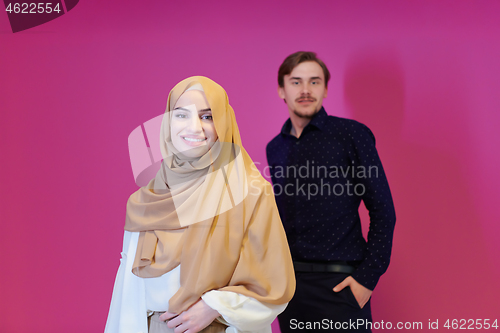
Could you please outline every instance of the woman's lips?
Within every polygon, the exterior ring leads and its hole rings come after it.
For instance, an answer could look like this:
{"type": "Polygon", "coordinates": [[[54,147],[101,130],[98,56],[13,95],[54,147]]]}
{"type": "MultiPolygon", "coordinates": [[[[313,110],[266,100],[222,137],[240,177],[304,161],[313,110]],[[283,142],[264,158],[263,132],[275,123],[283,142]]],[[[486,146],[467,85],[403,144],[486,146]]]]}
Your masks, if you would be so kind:
{"type": "Polygon", "coordinates": [[[198,146],[202,145],[206,142],[207,138],[203,137],[193,137],[181,136],[181,137],[187,145],[194,146],[198,146]]]}

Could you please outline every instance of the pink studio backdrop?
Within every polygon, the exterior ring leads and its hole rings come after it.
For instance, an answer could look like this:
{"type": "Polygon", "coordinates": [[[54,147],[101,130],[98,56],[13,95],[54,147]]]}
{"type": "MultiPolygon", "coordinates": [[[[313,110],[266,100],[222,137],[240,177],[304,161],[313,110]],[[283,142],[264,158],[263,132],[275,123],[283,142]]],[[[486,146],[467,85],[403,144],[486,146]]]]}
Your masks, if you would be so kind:
{"type": "Polygon", "coordinates": [[[377,136],[377,145],[390,181],[398,215],[392,263],[373,294],[374,321],[423,322],[425,332],[429,320],[464,319],[500,319],[499,214],[500,182],[498,174],[500,133],[500,19],[500,1],[327,1],[320,3],[297,1],[228,1],[217,4],[207,1],[108,1],[82,0],[72,11],[53,21],[13,35],[5,14],[0,13],[0,171],[0,259],[0,332],[103,332],[120,254],[126,201],[135,188],[126,141],[131,130],[163,112],[169,90],[180,80],[192,75],[206,75],[225,87],[235,111],[245,147],[261,169],[266,165],[265,146],[287,120],[287,109],[276,93],[276,75],[279,64],[289,54],[298,50],[314,50],[327,63],[333,76],[324,105],[329,114],[352,118],[367,124],[377,136]]]}

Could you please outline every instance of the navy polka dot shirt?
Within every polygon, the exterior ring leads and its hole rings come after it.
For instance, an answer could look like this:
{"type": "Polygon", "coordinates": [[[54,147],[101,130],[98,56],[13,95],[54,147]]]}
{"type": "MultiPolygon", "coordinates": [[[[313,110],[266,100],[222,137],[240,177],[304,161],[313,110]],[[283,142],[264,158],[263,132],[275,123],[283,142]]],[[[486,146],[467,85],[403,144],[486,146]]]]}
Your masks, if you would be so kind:
{"type": "Polygon", "coordinates": [[[368,127],[354,120],[330,116],[322,108],[304,129],[299,139],[289,133],[292,127],[290,119],[286,121],[280,133],[267,146],[267,158],[278,208],[288,238],[293,260],[300,261],[325,263],[335,261],[354,262],[358,267],[352,275],[354,279],[369,289],[373,290],[382,274],[386,271],[390,261],[393,233],[396,219],[394,207],[388,183],[376,149],[374,136],[368,127]],[[358,209],[362,199],[369,212],[370,222],[367,242],[363,237],[358,209]]]}

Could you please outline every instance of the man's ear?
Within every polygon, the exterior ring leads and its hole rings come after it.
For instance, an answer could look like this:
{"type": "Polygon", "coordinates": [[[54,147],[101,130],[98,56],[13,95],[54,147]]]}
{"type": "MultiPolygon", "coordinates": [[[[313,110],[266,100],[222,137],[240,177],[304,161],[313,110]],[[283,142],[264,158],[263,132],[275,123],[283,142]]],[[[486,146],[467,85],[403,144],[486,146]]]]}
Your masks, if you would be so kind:
{"type": "Polygon", "coordinates": [[[323,98],[326,98],[327,96],[328,90],[326,87],[325,89],[323,98]]]}
{"type": "Polygon", "coordinates": [[[278,89],[277,89],[279,97],[282,99],[285,99],[285,96],[284,87],[282,87],[278,86],[278,89]]]}

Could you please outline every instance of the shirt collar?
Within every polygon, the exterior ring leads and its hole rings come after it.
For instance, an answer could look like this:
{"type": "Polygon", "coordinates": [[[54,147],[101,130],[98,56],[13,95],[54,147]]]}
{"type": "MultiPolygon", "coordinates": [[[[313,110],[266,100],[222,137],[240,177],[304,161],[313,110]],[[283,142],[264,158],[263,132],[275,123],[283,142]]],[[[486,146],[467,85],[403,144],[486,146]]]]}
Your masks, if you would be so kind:
{"type": "MultiPolygon", "coordinates": [[[[321,108],[314,116],[308,124],[304,129],[310,126],[313,126],[319,129],[319,130],[323,130],[328,116],[326,112],[322,106],[321,108]]],[[[288,118],[286,122],[284,124],[281,130],[281,134],[288,135],[290,135],[290,132],[292,128],[292,124],[290,118],[288,118]]]]}

